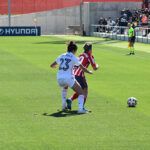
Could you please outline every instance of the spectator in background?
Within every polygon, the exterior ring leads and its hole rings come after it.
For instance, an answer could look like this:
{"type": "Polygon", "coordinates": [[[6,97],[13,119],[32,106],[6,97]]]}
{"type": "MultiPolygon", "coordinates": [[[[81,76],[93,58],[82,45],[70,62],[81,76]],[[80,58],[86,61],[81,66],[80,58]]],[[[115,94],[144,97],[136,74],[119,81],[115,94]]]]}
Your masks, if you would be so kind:
{"type": "Polygon", "coordinates": [[[148,18],[145,13],[144,15],[143,13],[142,17],[141,22],[142,20],[142,26],[147,26],[148,24],[148,18]]]}
{"type": "MultiPolygon", "coordinates": [[[[126,9],[124,8],[121,12],[121,17],[118,19],[117,17],[114,22],[110,16],[108,19],[108,20],[105,18],[100,18],[99,23],[98,21],[99,25],[103,25],[102,26],[98,28],[100,29],[97,31],[104,32],[111,32],[124,34],[125,28],[126,26],[127,28],[128,23],[133,23],[137,26],[140,27],[145,26],[143,27],[148,27],[148,25],[150,25],[149,21],[148,21],[150,18],[150,9],[147,8],[143,9],[137,9],[130,11],[132,10],[126,9]],[[118,26],[119,26],[123,27],[120,29],[120,32],[118,26]],[[115,27],[110,27],[113,26],[115,27]]],[[[147,30],[146,28],[146,36],[150,31],[150,30],[147,30]]]]}
{"type": "Polygon", "coordinates": [[[102,23],[103,25],[103,30],[102,28],[103,32],[107,32],[106,31],[107,20],[108,19],[104,18],[102,23]]]}
{"type": "Polygon", "coordinates": [[[108,26],[107,31],[108,33],[113,30],[113,26],[115,26],[115,21],[113,21],[111,17],[109,17],[107,23],[108,26]]]}
{"type": "Polygon", "coordinates": [[[104,17],[101,17],[98,22],[98,23],[100,26],[98,29],[99,32],[102,32],[103,18],[104,17]]]}
{"type": "Polygon", "coordinates": [[[132,23],[133,21],[133,17],[129,17],[128,23],[132,23]]]}
{"type": "Polygon", "coordinates": [[[145,13],[144,15],[143,13],[142,17],[141,21],[142,19],[142,26],[145,27],[145,30],[142,31],[146,32],[142,35],[144,36],[147,36],[148,32],[149,32],[147,28],[148,28],[148,18],[145,13]]]}
{"type": "Polygon", "coordinates": [[[132,18],[132,13],[128,8],[127,11],[127,19],[128,21],[131,16],[132,18]]]}
{"type": "Polygon", "coordinates": [[[120,17],[120,21],[119,26],[121,26],[122,27],[120,32],[122,33],[120,34],[124,34],[124,27],[127,27],[128,21],[127,22],[127,17],[124,13],[124,15],[120,17]]]}

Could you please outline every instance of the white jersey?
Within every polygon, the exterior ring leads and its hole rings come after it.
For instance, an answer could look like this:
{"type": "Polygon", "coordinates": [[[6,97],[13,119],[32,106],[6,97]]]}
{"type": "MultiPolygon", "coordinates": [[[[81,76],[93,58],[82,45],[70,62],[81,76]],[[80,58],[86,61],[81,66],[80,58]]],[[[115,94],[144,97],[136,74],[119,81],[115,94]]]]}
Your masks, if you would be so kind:
{"type": "Polygon", "coordinates": [[[73,68],[75,65],[78,66],[81,64],[78,59],[73,53],[69,52],[68,52],[66,53],[65,53],[59,56],[56,60],[57,64],[59,64],[59,70],[57,74],[57,78],[68,77],[74,76],[73,73],[73,68]]]}

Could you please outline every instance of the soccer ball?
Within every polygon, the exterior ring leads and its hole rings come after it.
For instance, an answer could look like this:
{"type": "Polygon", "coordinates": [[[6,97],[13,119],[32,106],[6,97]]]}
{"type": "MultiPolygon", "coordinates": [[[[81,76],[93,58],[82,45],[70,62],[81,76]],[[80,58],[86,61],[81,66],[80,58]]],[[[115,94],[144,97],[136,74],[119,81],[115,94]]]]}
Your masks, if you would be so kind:
{"type": "Polygon", "coordinates": [[[130,107],[136,107],[137,103],[137,99],[134,97],[129,97],[127,103],[129,108],[130,107]]]}

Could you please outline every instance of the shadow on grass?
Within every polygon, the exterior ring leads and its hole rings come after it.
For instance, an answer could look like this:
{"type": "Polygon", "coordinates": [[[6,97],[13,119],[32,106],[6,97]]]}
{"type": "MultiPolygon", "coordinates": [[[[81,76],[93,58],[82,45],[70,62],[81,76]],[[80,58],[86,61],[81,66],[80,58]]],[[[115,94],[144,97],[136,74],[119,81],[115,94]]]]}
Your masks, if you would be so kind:
{"type": "MultiPolygon", "coordinates": [[[[67,40],[62,40],[58,41],[51,41],[39,42],[33,44],[66,44],[67,42],[67,40]]],[[[78,44],[83,44],[87,41],[74,41],[78,44]]],[[[69,40],[68,39],[68,41],[69,41],[69,40]]]]}
{"type": "MultiPolygon", "coordinates": [[[[94,44],[104,44],[106,42],[114,43],[118,43],[118,41],[116,40],[109,39],[105,39],[101,41],[95,41],[97,40],[93,41],[88,41],[82,40],[78,41],[76,40],[74,41],[78,44],[83,44],[87,42],[92,42],[94,44]]],[[[39,42],[33,43],[36,44],[57,44],[57,45],[61,44],[65,44],[68,43],[66,42],[70,40],[59,40],[61,41],[51,41],[39,42]]]]}
{"type": "Polygon", "coordinates": [[[84,114],[79,114],[78,115],[77,110],[73,110],[75,111],[67,111],[69,112],[59,111],[51,114],[45,113],[41,114],[44,116],[51,117],[64,117],[75,116],[82,115],[84,114]]]}

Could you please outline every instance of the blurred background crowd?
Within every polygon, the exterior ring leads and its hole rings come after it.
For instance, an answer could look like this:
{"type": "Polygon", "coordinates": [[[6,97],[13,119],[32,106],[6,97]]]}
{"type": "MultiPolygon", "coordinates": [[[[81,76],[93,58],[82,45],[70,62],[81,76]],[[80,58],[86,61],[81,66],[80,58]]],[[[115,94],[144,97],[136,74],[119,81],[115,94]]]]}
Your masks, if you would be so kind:
{"type": "Polygon", "coordinates": [[[98,24],[101,25],[97,30],[100,32],[117,32],[117,33],[119,32],[120,34],[124,34],[124,27],[127,27],[129,23],[134,25],[136,27],[143,27],[147,28],[150,27],[150,9],[146,8],[145,9],[131,10],[127,9],[123,9],[120,13],[120,17],[118,18],[114,18],[108,17],[110,18],[105,18],[101,17],[98,21],[98,24]],[[122,30],[118,30],[117,26],[123,27],[120,29],[122,30]]]}

